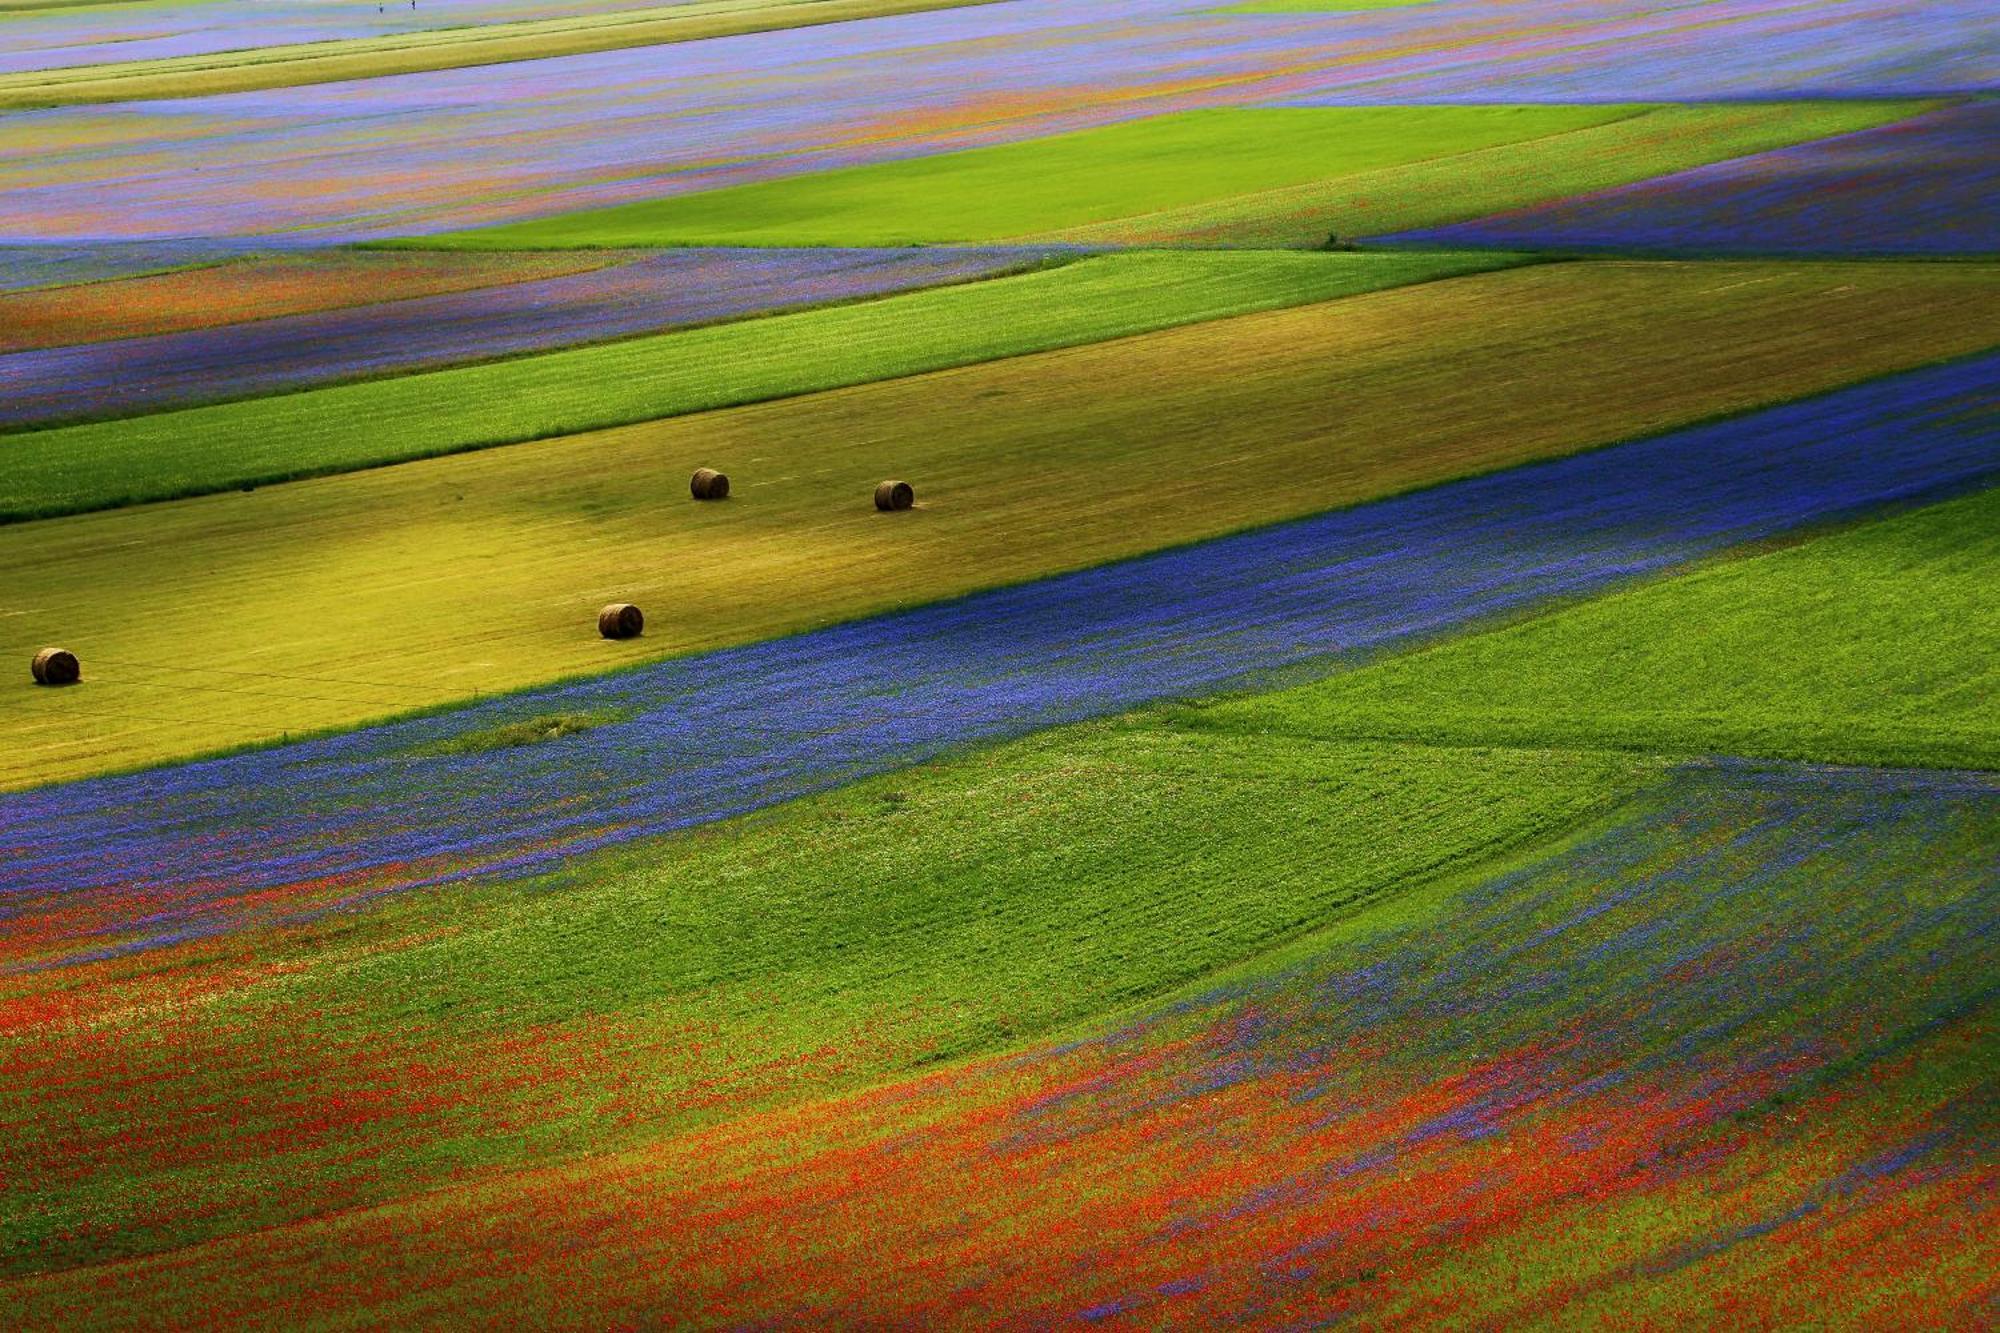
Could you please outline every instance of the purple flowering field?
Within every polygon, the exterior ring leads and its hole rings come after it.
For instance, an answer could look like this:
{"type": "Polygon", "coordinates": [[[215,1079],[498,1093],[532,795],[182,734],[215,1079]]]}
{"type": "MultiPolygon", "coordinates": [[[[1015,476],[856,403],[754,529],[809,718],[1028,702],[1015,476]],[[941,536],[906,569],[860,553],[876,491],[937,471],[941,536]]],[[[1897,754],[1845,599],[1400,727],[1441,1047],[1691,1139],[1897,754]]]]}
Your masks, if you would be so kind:
{"type": "Polygon", "coordinates": [[[674,250],[580,274],[145,337],[0,354],[0,423],[23,424],[89,416],[129,415],[382,374],[412,371],[964,280],[1030,266],[1046,251],[1002,249],[813,250],[674,250]]]}
{"type": "Polygon", "coordinates": [[[1720,254],[1874,254],[1893,256],[2000,255],[2000,103],[1978,101],[1935,111],[1904,122],[1706,166],[1640,183],[1468,222],[1380,238],[1386,241],[1452,247],[1720,254]]]}
{"type": "Polygon", "coordinates": [[[1973,0],[1843,0],[1803,7],[1794,0],[1743,0],[1689,7],[1548,0],[1497,7],[1461,0],[1362,14],[1225,15],[1178,0],[1018,0],[862,23],[195,100],[26,112],[37,149],[11,159],[0,146],[0,237],[26,239],[230,236],[302,232],[331,239],[402,234],[525,217],[972,144],[1010,140],[1194,107],[1303,103],[1353,104],[1703,100],[1757,96],[1900,97],[1975,91],[2000,77],[1992,8],[1973,0]],[[177,174],[145,169],[163,151],[201,178],[196,192],[177,174]]]}

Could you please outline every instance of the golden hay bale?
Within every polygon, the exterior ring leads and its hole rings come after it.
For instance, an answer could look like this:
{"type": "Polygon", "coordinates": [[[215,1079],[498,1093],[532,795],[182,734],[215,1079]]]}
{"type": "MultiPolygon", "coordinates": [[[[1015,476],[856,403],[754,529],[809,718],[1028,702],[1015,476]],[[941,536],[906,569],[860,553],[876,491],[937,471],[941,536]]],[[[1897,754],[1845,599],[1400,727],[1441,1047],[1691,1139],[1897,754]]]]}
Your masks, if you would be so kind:
{"type": "Polygon", "coordinates": [[[914,500],[913,488],[906,482],[895,480],[885,480],[878,485],[874,494],[874,502],[877,509],[886,512],[906,510],[912,507],[914,500]]]}
{"type": "Polygon", "coordinates": [[[700,468],[692,474],[690,488],[695,500],[718,500],[727,498],[729,491],[729,480],[725,474],[710,468],[700,468]]]}
{"type": "Polygon", "coordinates": [[[599,613],[598,626],[601,635],[607,639],[624,639],[638,636],[643,632],[644,616],[637,606],[625,603],[613,603],[605,606],[599,613]]]}
{"type": "Polygon", "coordinates": [[[31,669],[34,680],[39,684],[58,686],[76,683],[80,678],[80,666],[77,658],[71,651],[57,647],[47,647],[36,653],[32,661],[31,669]]]}

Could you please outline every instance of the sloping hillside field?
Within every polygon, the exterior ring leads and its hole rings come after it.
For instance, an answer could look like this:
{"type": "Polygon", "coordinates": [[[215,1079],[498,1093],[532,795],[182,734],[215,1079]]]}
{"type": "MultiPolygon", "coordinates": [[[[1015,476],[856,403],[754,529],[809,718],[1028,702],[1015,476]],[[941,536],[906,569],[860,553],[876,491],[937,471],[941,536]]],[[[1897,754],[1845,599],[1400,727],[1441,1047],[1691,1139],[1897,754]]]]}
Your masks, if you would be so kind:
{"type": "Polygon", "coordinates": [[[397,5],[28,0],[0,8],[0,1328],[425,1329],[1992,1329],[2000,1300],[2000,248],[1994,241],[2000,10],[1971,0],[984,0],[433,0],[397,5]]]}

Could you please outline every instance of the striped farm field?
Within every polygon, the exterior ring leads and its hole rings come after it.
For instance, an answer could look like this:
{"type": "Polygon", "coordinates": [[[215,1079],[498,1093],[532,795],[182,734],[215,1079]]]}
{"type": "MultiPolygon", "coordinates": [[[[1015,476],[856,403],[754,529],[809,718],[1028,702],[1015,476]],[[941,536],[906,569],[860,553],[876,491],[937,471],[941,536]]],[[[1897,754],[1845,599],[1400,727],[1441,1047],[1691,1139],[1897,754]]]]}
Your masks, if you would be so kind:
{"type": "MultiPolygon", "coordinates": [[[[1322,678],[1414,645],[1689,567],[1709,557],[1876,516],[1888,507],[1991,487],[2000,475],[2000,443],[1949,411],[1991,375],[1994,358],[1919,371],[1692,429],[1435,486],[1308,518],[885,615],[546,687],[397,722],[170,768],[0,797],[0,832],[10,849],[13,929],[0,943],[0,972],[67,968],[330,915],[471,878],[525,876],[598,848],[666,834],[1030,732],[1166,701],[1322,678]]],[[[193,706],[232,706],[302,683],[329,693],[339,680],[279,681],[221,677],[193,706]]],[[[1865,653],[1848,653],[1849,695],[1866,692],[1865,653]]],[[[1914,579],[1906,598],[1921,606],[1931,591],[1914,579]]],[[[1301,707],[1308,722],[1324,692],[1309,692],[1301,707]]],[[[1186,716],[1214,724],[1230,710],[1186,716]]]]}
{"type": "Polygon", "coordinates": [[[9,46],[0,59],[0,72],[31,71],[177,57],[214,55],[250,49],[401,34],[432,29],[524,22],[656,8],[656,0],[435,0],[429,8],[351,5],[331,6],[311,0],[260,0],[255,23],[244,23],[242,10],[221,0],[9,0],[0,15],[9,46]]]}
{"type": "Polygon", "coordinates": [[[14,110],[170,98],[193,98],[547,58],[851,21],[992,0],[694,0],[612,13],[416,31],[383,36],[305,42],[0,74],[0,109],[14,110]]]}
{"type": "MultiPolygon", "coordinates": [[[[304,237],[344,240],[401,236],[528,219],[961,148],[1007,143],[1186,110],[1309,102],[1339,105],[1781,103],[1806,94],[1831,104],[1975,94],[1985,79],[1968,50],[1991,38],[1996,22],[1982,0],[1826,0],[1808,20],[1775,0],[1723,0],[1667,11],[1622,0],[1596,7],[1560,0],[1415,6],[1371,15],[1221,15],[1184,0],[1039,0],[955,8],[768,34],[740,44],[691,42],[287,89],[265,95],[61,108],[0,118],[0,237],[23,240],[304,237]]],[[[1792,115],[1808,128],[1820,113],[1800,106],[1792,115]]],[[[1667,151],[1668,170],[1693,164],[1667,151]]]]}
{"type": "Polygon", "coordinates": [[[1579,252],[1686,253],[1726,255],[1825,254],[1901,256],[2000,255],[2000,219],[1991,203],[2000,189],[2000,102],[1977,101],[1941,108],[1899,123],[1755,154],[1628,185],[1441,227],[1430,224],[1385,240],[1453,247],[1480,245],[1579,252]]]}
{"type": "Polygon", "coordinates": [[[540,280],[614,266],[629,258],[623,255],[489,254],[471,257],[475,262],[439,262],[443,256],[413,253],[391,254],[363,251],[322,251],[264,256],[152,275],[62,285],[0,295],[0,354],[198,330],[248,320],[257,320],[540,280]]]}
{"type": "MultiPolygon", "coordinates": [[[[450,256],[465,260],[524,259],[510,281],[433,295],[388,293],[365,304],[288,315],[282,297],[237,307],[251,318],[151,336],[0,355],[0,423],[17,426],[75,417],[113,418],[526,354],[949,284],[1042,267],[1057,254],[1047,249],[930,247],[921,249],[687,250],[604,256],[614,262],[566,273],[553,254],[450,256]]],[[[64,325],[76,332],[117,326],[109,292],[64,325]]],[[[351,300],[380,292],[365,264],[356,281],[338,288],[351,300]]]]}
{"type": "Polygon", "coordinates": [[[1993,1333],[2000,1310],[2000,331],[2000,4],[1972,0],[0,0],[0,1333],[1020,1330],[1993,1333]]]}
{"type": "MultiPolygon", "coordinates": [[[[2000,768],[2000,667],[1990,649],[2000,637],[2000,609],[1991,593],[2000,576],[2000,490],[1971,497],[1597,601],[1515,627],[1454,642],[1357,673],[1330,687],[1248,701],[1222,710],[1230,725],[1255,725],[1332,737],[1404,738],[1444,744],[1549,743],[1653,752],[1714,753],[1930,766],[2000,768]]],[[[1988,394],[1938,402],[1940,411],[1976,414],[1985,431],[2000,437],[2000,408],[1988,394]]]]}
{"type": "Polygon", "coordinates": [[[1510,265],[1509,256],[1213,256],[1161,253],[1104,256],[1037,273],[872,302],[477,366],[0,438],[9,465],[0,478],[0,520],[48,516],[319,475],[674,416],[945,368],[1510,265]]]}
{"type": "Polygon", "coordinates": [[[1605,124],[1641,114],[1640,107],[1479,106],[1475,107],[1265,108],[1210,110],[1155,117],[1053,137],[835,170],[477,230],[425,236],[413,244],[502,249],[699,244],[859,245],[997,241],[1478,150],[1605,124]]]}
{"type": "MultiPolygon", "coordinates": [[[[1251,193],[1052,232],[1052,238],[1089,244],[1313,249],[1336,237],[1348,241],[1464,221],[1643,181],[1685,169],[1901,121],[1930,110],[1930,103],[1836,102],[1719,103],[1649,106],[1640,113],[1537,138],[1396,166],[1345,174],[1282,189],[1251,193]]],[[[1491,244],[1488,236],[1466,233],[1463,244],[1491,244]]]]}
{"type": "MultiPolygon", "coordinates": [[[[0,565],[9,569],[0,655],[63,642],[97,664],[93,690],[0,695],[0,721],[17,740],[0,759],[0,785],[17,786],[194,754],[772,635],[1081,566],[1757,407],[1996,342],[2000,329],[1985,270],[1974,266],[1612,265],[1531,266],[740,409],[260,490],[0,529],[0,565]],[[619,598],[652,608],[648,636],[621,645],[596,639],[588,617],[619,598]],[[914,480],[921,505],[906,521],[875,514],[867,496],[885,475],[914,480]],[[731,475],[732,499],[718,506],[688,501],[688,476],[703,465],[731,475]]],[[[16,437],[32,450],[66,431],[16,437]]]]}

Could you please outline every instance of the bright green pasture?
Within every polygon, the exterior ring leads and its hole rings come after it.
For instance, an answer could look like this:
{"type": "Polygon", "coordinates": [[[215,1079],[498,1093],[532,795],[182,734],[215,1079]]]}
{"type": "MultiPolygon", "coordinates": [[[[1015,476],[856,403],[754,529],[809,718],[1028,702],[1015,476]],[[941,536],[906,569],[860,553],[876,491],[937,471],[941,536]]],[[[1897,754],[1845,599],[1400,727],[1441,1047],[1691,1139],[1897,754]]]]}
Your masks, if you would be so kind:
{"type": "Polygon", "coordinates": [[[1506,255],[1217,255],[1157,253],[1097,256],[1049,270],[826,309],[651,336],[499,362],[99,423],[0,436],[0,522],[99,509],[288,480],[679,415],[901,376],[1503,267],[1520,261],[1506,255]]]}
{"type": "MultiPolygon", "coordinates": [[[[1746,410],[1995,344],[2000,326],[1988,265],[1614,262],[1529,265],[747,406],[282,485],[0,527],[0,662],[18,675],[0,675],[0,789],[159,762],[778,634],[1057,572],[1746,410]],[[82,656],[84,685],[51,691],[28,684],[28,657],[53,642],[82,656]],[[596,609],[615,599],[646,608],[646,636],[613,644],[595,634],[596,609]],[[730,473],[732,498],[717,505],[691,501],[687,476],[699,465],[730,473]],[[878,515],[869,496],[888,475],[916,484],[915,512],[878,515]]],[[[321,420],[358,449],[393,434],[384,422],[321,420]]],[[[50,436],[16,436],[9,448],[36,449],[50,436]]],[[[424,430],[429,418],[413,411],[396,428],[424,430]]],[[[244,449],[286,445],[245,433],[244,449]]]]}
{"type": "Polygon", "coordinates": [[[1457,154],[1602,125],[1641,114],[1636,106],[1465,106],[1461,107],[1334,107],[1213,109],[1166,115],[1035,140],[847,168],[411,240],[408,244],[481,248],[604,247],[686,244],[857,245],[1003,240],[1457,154]]]}
{"type": "MultiPolygon", "coordinates": [[[[185,954],[127,960],[91,983],[133,998],[93,1023],[73,1054],[61,1024],[0,1038],[0,1059],[106,1062],[145,1096],[107,1113],[92,1078],[0,1081],[0,1117],[20,1158],[82,1163],[60,1191],[26,1203],[31,1174],[0,1183],[11,1265],[33,1252],[39,1267],[144,1252],[335,1208],[406,1195],[466,1170],[527,1165],[667,1134],[759,1106],[814,1097],[1024,1042],[1172,989],[1372,903],[1388,901],[1591,819],[1647,780],[1647,767],[1624,757],[1501,750],[1490,753],[1178,734],[1141,719],[1071,728],[777,808],[754,817],[589,858],[547,879],[425,892],[292,934],[225,941],[185,954]],[[149,982],[254,976],[268,967],[274,978],[174,1008],[141,1002],[149,982]],[[382,1090],[360,1117],[338,1114],[357,1087],[382,1090]],[[314,1107],[320,1128],[300,1133],[301,1107],[314,1107]]],[[[6,980],[0,997],[61,983],[6,980]]]]}
{"type": "Polygon", "coordinates": [[[1698,571],[1282,694],[1216,706],[1199,716],[1231,729],[1256,726],[1328,737],[1413,740],[1434,743],[1559,745],[1887,764],[2000,768],[2000,490],[1993,490],[1747,559],[1726,559],[1698,571]]]}
{"type": "Polygon", "coordinates": [[[1821,101],[1781,103],[1725,103],[1647,108],[1642,114],[1436,159],[1368,170],[1055,232],[1055,238],[1090,243],[1310,248],[1336,237],[1346,240],[1457,222],[1902,119],[1932,108],[1938,103],[1821,101]]]}

